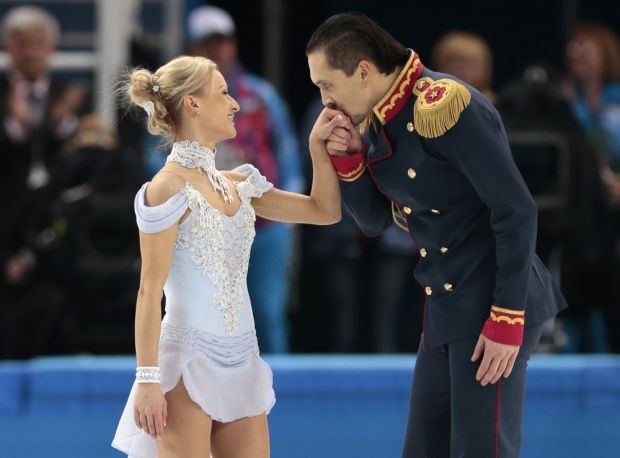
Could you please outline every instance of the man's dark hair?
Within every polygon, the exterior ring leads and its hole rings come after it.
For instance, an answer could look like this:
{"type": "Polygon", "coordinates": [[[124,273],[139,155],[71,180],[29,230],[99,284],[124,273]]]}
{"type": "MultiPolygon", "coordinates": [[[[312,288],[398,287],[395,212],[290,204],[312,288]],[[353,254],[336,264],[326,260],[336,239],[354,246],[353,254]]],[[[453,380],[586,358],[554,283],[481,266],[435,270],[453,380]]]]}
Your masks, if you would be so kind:
{"type": "Polygon", "coordinates": [[[306,56],[318,50],[324,52],[332,68],[341,70],[348,76],[352,76],[360,60],[367,60],[376,65],[383,74],[390,74],[400,66],[404,65],[410,56],[410,51],[406,48],[374,21],[362,13],[354,12],[349,12],[331,16],[321,24],[311,37],[306,47],[306,56]]]}

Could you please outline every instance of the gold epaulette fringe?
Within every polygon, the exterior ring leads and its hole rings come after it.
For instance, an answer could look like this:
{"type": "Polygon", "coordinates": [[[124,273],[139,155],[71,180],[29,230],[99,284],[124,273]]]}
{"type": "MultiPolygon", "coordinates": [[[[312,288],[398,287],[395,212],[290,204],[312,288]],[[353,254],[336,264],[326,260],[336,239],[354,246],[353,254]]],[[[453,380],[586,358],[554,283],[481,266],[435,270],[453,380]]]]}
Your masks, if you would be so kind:
{"type": "Polygon", "coordinates": [[[471,98],[471,94],[465,86],[453,80],[447,79],[441,79],[435,81],[425,90],[419,95],[414,105],[413,114],[415,129],[419,135],[428,138],[435,138],[444,134],[457,123],[462,112],[470,104],[471,98]]]}

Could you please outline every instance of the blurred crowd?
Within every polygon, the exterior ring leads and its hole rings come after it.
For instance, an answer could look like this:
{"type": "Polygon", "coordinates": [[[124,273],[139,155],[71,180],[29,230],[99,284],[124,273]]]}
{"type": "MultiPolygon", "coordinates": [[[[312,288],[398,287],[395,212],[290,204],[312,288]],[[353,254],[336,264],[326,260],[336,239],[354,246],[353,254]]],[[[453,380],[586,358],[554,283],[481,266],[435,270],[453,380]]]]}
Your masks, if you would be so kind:
{"type": "MultiPolygon", "coordinates": [[[[151,178],[166,159],[166,151],[142,126],[143,114],[131,113],[119,117],[118,125],[111,125],[94,113],[92,84],[60,78],[52,71],[51,61],[62,33],[55,16],[38,7],[18,6],[0,18],[2,45],[10,60],[6,72],[0,74],[0,253],[0,359],[22,359],[45,354],[133,353],[133,317],[140,270],[138,235],[133,213],[133,196],[141,184],[151,178]]],[[[564,67],[535,62],[520,71],[509,84],[498,88],[493,85],[493,52],[483,36],[465,31],[452,31],[439,38],[430,54],[417,49],[430,69],[455,75],[479,90],[494,103],[504,119],[515,160],[539,207],[538,253],[556,278],[571,307],[548,326],[538,352],[620,352],[619,254],[620,250],[620,46],[617,34],[601,23],[577,23],[565,46],[564,67]]],[[[377,238],[363,237],[345,208],[342,222],[328,227],[293,226],[259,219],[250,261],[248,281],[261,349],[266,353],[305,352],[414,352],[419,344],[424,296],[413,276],[419,250],[407,233],[395,226],[377,238]]],[[[214,7],[199,7],[188,14],[186,53],[207,56],[216,61],[242,111],[236,116],[237,138],[218,146],[219,168],[231,168],[249,161],[280,189],[308,192],[312,177],[306,138],[322,106],[319,98],[311,102],[299,124],[294,121],[286,101],[268,81],[248,71],[239,59],[235,21],[228,12],[214,7]]],[[[130,63],[155,69],[163,62],[136,46],[130,63]]]]}

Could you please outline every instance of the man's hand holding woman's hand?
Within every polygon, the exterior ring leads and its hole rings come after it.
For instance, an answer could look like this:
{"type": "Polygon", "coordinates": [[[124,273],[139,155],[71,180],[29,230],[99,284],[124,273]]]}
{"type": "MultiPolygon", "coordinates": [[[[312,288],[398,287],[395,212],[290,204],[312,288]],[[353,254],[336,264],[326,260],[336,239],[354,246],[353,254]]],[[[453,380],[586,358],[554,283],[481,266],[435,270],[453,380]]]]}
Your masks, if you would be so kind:
{"type": "Polygon", "coordinates": [[[310,142],[317,141],[323,142],[328,153],[334,156],[346,156],[352,153],[360,152],[362,148],[362,141],[361,136],[352,124],[349,118],[343,113],[337,110],[325,108],[318,117],[310,136],[310,142]]]}

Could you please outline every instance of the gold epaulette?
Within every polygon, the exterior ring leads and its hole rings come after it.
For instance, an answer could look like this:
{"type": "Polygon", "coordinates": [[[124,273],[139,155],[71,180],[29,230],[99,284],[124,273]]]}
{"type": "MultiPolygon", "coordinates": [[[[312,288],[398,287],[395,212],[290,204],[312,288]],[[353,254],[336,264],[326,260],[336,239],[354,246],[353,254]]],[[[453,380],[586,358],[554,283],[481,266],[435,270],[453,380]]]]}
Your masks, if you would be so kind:
{"type": "Polygon", "coordinates": [[[456,81],[448,79],[433,80],[426,77],[420,79],[413,92],[418,96],[413,109],[414,126],[419,135],[428,138],[435,138],[444,134],[457,123],[461,114],[471,101],[471,94],[465,86],[456,81]]]}

